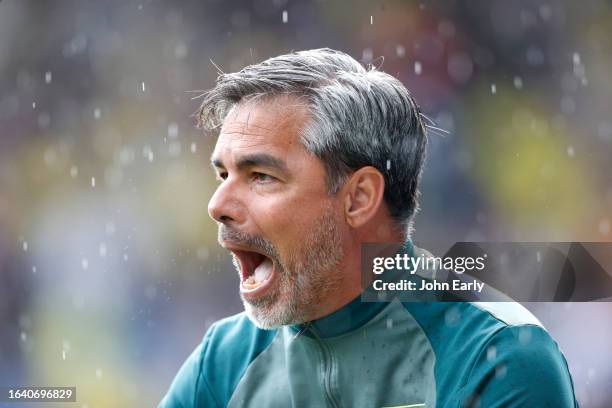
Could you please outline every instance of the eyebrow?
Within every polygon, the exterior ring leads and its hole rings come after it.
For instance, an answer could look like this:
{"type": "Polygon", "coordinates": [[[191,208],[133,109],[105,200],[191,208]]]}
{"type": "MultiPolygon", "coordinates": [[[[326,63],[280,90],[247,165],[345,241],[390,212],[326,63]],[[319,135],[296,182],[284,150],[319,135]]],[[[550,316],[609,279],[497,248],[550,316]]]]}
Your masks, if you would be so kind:
{"type": "MultiPolygon", "coordinates": [[[[245,170],[243,169],[259,166],[274,169],[286,174],[289,173],[288,169],[284,161],[276,157],[266,153],[257,153],[241,156],[236,163],[237,170],[245,170]]],[[[211,163],[214,168],[225,168],[221,159],[211,158],[211,163]]]]}

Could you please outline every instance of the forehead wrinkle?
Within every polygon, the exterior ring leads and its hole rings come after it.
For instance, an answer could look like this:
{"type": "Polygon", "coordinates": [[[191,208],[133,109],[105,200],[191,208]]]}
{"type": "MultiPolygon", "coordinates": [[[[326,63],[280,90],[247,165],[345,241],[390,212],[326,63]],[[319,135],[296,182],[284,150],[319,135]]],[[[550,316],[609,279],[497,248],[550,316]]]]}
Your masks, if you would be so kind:
{"type": "MultiPolygon", "coordinates": [[[[217,146],[211,155],[211,162],[213,167],[225,167],[226,163],[225,164],[221,158],[224,156],[232,162],[239,159],[239,156],[244,155],[248,155],[254,149],[261,151],[269,152],[279,145],[280,142],[268,140],[265,136],[259,135],[250,135],[237,132],[233,133],[224,134],[225,136],[229,135],[238,134],[237,142],[228,141],[221,146],[217,145],[217,146]],[[246,149],[247,153],[243,153],[246,149]]],[[[286,143],[284,140],[282,143],[286,143]]]]}
{"type": "MultiPolygon", "coordinates": [[[[259,128],[270,131],[285,126],[303,118],[310,115],[309,108],[309,103],[303,98],[295,95],[287,94],[259,100],[245,100],[234,105],[226,117],[226,122],[243,123],[245,129],[250,127],[259,128]],[[255,110],[264,108],[268,113],[272,111],[276,113],[272,118],[266,117],[268,126],[253,124],[251,116],[255,110]],[[246,114],[246,120],[242,119],[246,114]]],[[[261,115],[257,116],[260,122],[262,119],[261,115]]]]}
{"type": "Polygon", "coordinates": [[[222,136],[226,139],[223,148],[231,150],[249,148],[260,146],[277,146],[281,144],[287,144],[288,142],[284,140],[271,140],[267,135],[247,133],[237,132],[232,132],[230,133],[224,133],[222,136]]]}
{"type": "Polygon", "coordinates": [[[223,138],[227,138],[227,144],[236,145],[232,148],[240,148],[253,147],[261,145],[266,145],[275,146],[292,144],[288,137],[278,137],[279,132],[283,135],[286,133],[279,129],[270,129],[260,126],[251,126],[248,129],[243,126],[243,122],[239,123],[232,123],[222,130],[219,139],[223,138]]]}
{"type": "Polygon", "coordinates": [[[219,136],[236,136],[241,139],[252,138],[264,138],[278,130],[273,128],[246,122],[237,120],[231,120],[231,122],[227,122],[223,127],[219,136]]]}
{"type": "Polygon", "coordinates": [[[224,122],[217,143],[217,154],[233,161],[246,150],[277,151],[278,148],[285,149],[300,141],[300,126],[310,116],[305,103],[294,98],[282,98],[269,101],[256,103],[252,102],[239,103],[233,107],[224,122]]]}

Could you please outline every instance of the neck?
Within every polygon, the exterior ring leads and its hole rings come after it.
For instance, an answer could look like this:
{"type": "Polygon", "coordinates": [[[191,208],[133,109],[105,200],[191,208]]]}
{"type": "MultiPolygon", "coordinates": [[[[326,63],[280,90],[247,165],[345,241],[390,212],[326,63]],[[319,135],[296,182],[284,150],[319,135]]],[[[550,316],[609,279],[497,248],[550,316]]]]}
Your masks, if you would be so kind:
{"type": "Polygon", "coordinates": [[[343,259],[340,263],[336,273],[340,273],[343,278],[340,282],[340,288],[327,295],[325,299],[316,308],[316,312],[309,317],[309,320],[316,320],[328,315],[343,307],[349,303],[362,293],[361,259],[362,243],[404,243],[407,238],[407,234],[388,220],[387,222],[371,222],[369,226],[358,231],[355,231],[343,241],[344,255],[343,259]]]}

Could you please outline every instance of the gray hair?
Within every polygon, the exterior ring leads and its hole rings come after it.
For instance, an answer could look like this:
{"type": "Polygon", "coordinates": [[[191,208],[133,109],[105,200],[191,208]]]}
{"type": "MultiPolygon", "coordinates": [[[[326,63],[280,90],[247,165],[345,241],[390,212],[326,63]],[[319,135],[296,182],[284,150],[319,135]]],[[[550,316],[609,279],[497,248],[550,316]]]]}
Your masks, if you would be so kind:
{"type": "Polygon", "coordinates": [[[260,97],[271,97],[290,94],[306,99],[313,120],[302,130],[301,141],[307,150],[323,161],[327,172],[326,183],[330,194],[336,194],[353,171],[365,166],[373,166],[384,175],[385,184],[384,199],[394,220],[410,232],[413,218],[418,208],[418,187],[427,141],[423,119],[419,108],[409,92],[399,80],[372,67],[367,69],[347,54],[326,48],[291,53],[271,58],[260,63],[248,66],[235,73],[220,74],[215,87],[203,95],[203,101],[197,115],[199,127],[211,130],[219,127],[230,109],[240,102],[260,97]]]}

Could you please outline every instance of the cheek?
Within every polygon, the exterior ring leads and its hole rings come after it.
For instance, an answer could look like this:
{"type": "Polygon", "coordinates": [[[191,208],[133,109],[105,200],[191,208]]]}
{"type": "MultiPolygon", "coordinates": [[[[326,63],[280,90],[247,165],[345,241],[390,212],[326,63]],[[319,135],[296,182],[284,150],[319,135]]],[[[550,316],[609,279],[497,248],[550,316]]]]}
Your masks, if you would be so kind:
{"type": "Polygon", "coordinates": [[[314,200],[287,199],[264,205],[251,206],[251,216],[259,231],[276,245],[284,247],[292,247],[298,245],[303,237],[309,233],[316,225],[320,220],[324,212],[324,208],[320,201],[314,200]]]}

